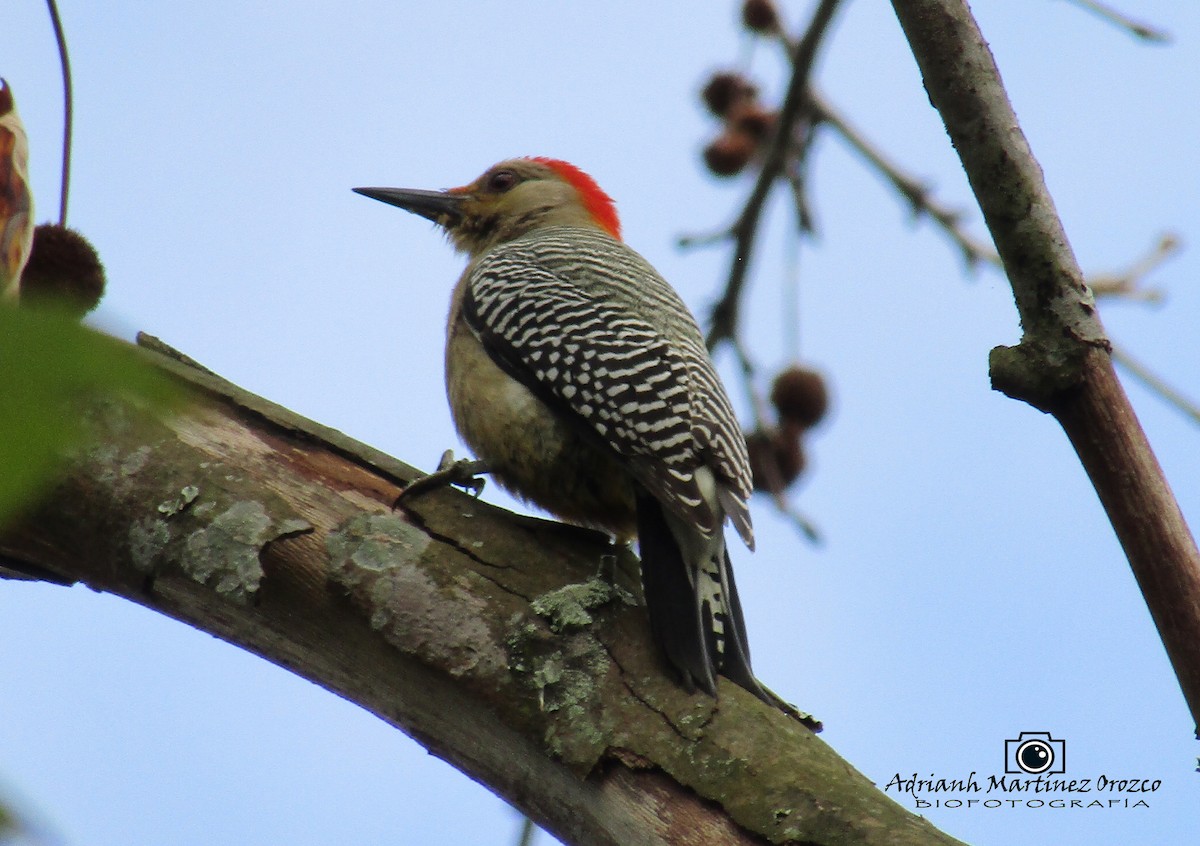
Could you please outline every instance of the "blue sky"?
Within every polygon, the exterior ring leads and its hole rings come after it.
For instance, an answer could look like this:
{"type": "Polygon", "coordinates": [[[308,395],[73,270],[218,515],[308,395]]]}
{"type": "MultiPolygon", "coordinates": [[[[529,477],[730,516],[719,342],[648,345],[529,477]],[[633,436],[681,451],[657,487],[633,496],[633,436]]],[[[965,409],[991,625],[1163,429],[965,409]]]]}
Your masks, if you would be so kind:
{"type": "MultiPolygon", "coordinates": [[[[749,55],[732,2],[568,4],[237,3],[62,2],[76,81],[76,139],[70,222],[94,241],[108,269],[110,292],[91,322],[119,336],[149,331],[243,386],[419,466],[456,444],[441,385],[441,344],[447,293],[463,264],[426,222],[350,193],[357,184],[447,188],[514,154],[554,155],[580,164],[617,200],[627,236],[704,316],[727,272],[725,248],[678,252],[675,237],[727,224],[750,186],[706,177],[698,153],[715,128],[695,97],[708,72],[749,55]]],[[[752,274],[746,313],[750,350],[769,374],[799,354],[830,376],[835,412],[808,444],[811,469],[793,499],[828,538],[821,549],[806,545],[766,501],[754,503],[759,552],[733,551],[759,676],[826,723],[824,738],[877,783],[913,773],[951,777],[1002,772],[1005,739],[1043,730],[1065,740],[1069,775],[1162,779],[1140,809],[927,809],[935,824],[974,844],[1193,842],[1200,780],[1190,718],[1145,606],[1090,485],[1054,420],[989,390],[987,350],[1019,338],[1008,283],[988,269],[968,278],[944,237],[918,221],[832,137],[821,138],[811,172],[820,240],[795,247],[783,194],[773,203],[752,274]],[[789,312],[783,283],[798,273],[800,317],[789,312]]],[[[513,843],[518,819],[504,803],[369,714],[249,654],[128,603],[79,588],[0,583],[0,789],[58,843],[513,843]]],[[[1063,0],[978,1],[975,8],[1085,271],[1119,270],[1171,229],[1186,249],[1151,277],[1165,304],[1105,303],[1101,312],[1111,336],[1184,391],[1200,398],[1195,82],[1200,76],[1200,5],[1157,0],[1126,5],[1174,34],[1171,46],[1146,47],[1063,0]]],[[[863,131],[982,228],[955,158],[888,5],[850,0],[816,71],[820,86],[863,131]]],[[[61,102],[57,59],[42,3],[7,3],[0,62],[29,131],[39,220],[56,216],[61,102]]],[[[1200,514],[1200,430],[1128,379],[1130,395],[1187,516],[1200,514]]],[[[758,46],[750,65],[769,93],[784,82],[774,50],[758,46]]],[[[744,397],[725,356],[718,358],[737,403],[744,397]]]]}

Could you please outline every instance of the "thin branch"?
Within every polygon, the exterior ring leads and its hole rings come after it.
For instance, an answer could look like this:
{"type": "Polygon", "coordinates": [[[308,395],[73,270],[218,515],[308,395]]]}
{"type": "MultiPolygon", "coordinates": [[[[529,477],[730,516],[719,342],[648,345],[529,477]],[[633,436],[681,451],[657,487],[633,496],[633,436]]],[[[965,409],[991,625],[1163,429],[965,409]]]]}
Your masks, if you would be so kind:
{"type": "Polygon", "coordinates": [[[1136,21],[1108,5],[1094,0],[1068,0],[1076,5],[1095,14],[1109,23],[1142,40],[1155,43],[1168,43],[1171,39],[1170,34],[1164,30],[1136,21]]]}
{"type": "Polygon", "coordinates": [[[723,242],[733,236],[733,227],[726,227],[716,231],[704,233],[697,233],[680,235],[677,239],[676,245],[681,249],[689,249],[714,246],[723,242]]]}
{"type": "MultiPolygon", "coordinates": [[[[911,205],[915,214],[929,216],[958,246],[969,267],[984,262],[1002,269],[999,254],[990,246],[974,238],[961,227],[961,213],[940,204],[926,187],[890,161],[887,156],[847,122],[827,100],[814,90],[811,94],[814,116],[837,132],[848,144],[868,161],[911,205]]],[[[1140,288],[1145,277],[1180,249],[1181,241],[1171,233],[1164,233],[1150,250],[1123,271],[1087,275],[1087,285],[1097,297],[1120,297],[1155,302],[1162,299],[1161,290],[1140,288]]],[[[1113,348],[1113,358],[1160,398],[1196,422],[1200,422],[1197,406],[1124,351],[1113,348]]]]}
{"type": "Polygon", "coordinates": [[[842,0],[821,0],[805,33],[792,52],[792,76],[777,117],[774,133],[764,155],[762,166],[742,213],[731,229],[735,243],[728,281],[722,299],[712,308],[710,329],[706,341],[711,351],[721,342],[732,339],[736,333],[742,292],[758,229],[758,223],[767,197],[776,180],[783,172],[792,142],[795,124],[804,112],[809,101],[808,82],[817,52],[842,0]]]}
{"type": "MultiPolygon", "coordinates": [[[[812,92],[814,112],[821,121],[835,130],[876,169],[911,203],[915,214],[927,214],[956,243],[969,267],[984,262],[1002,269],[1000,258],[992,247],[971,237],[961,226],[961,214],[940,204],[920,182],[904,173],[839,115],[834,107],[817,92],[812,92]]],[[[1156,289],[1144,289],[1139,287],[1146,276],[1179,250],[1180,242],[1176,235],[1164,233],[1149,251],[1123,271],[1088,275],[1087,284],[1097,297],[1120,297],[1156,302],[1162,299],[1162,292],[1156,289]]],[[[1194,421],[1200,424],[1200,411],[1197,406],[1122,349],[1114,347],[1112,353],[1114,359],[1164,401],[1194,421]]]]}
{"type": "Polygon", "coordinates": [[[63,80],[64,108],[64,124],[59,225],[66,226],[71,163],[72,134],[73,122],[73,95],[72,78],[65,35],[55,0],[47,0],[47,5],[55,34],[59,54],[63,80]]]}
{"type": "Polygon", "coordinates": [[[1113,345],[1111,352],[1114,360],[1125,370],[1140,381],[1148,388],[1174,407],[1192,419],[1193,422],[1200,424],[1200,406],[1184,396],[1169,385],[1147,367],[1119,346],[1113,345]]]}
{"type": "Polygon", "coordinates": [[[871,165],[907,201],[915,216],[927,215],[948,235],[958,248],[968,266],[972,269],[982,262],[999,264],[999,257],[992,246],[974,238],[961,227],[962,212],[940,204],[926,185],[902,171],[900,167],[891,161],[883,151],[849,123],[831,103],[815,90],[811,95],[814,115],[835,131],[848,145],[871,165]]]}
{"type": "Polygon", "coordinates": [[[796,212],[797,227],[800,233],[814,234],[816,230],[815,218],[808,200],[807,183],[807,171],[811,160],[809,153],[816,136],[817,120],[814,116],[800,128],[802,135],[785,165],[784,177],[788,181],[793,197],[793,206],[796,212]]]}
{"type": "Polygon", "coordinates": [[[815,545],[821,545],[823,541],[820,531],[814,522],[799,511],[795,507],[786,496],[784,485],[779,488],[772,487],[770,494],[779,512],[790,520],[805,537],[809,541],[815,545]]]}
{"type": "Polygon", "coordinates": [[[747,352],[739,337],[735,335],[728,340],[738,362],[743,381],[754,422],[754,429],[763,429],[769,416],[767,408],[767,403],[757,385],[755,378],[756,370],[755,364],[747,352]]]}
{"type": "Polygon", "coordinates": [[[535,824],[528,816],[522,817],[522,825],[518,837],[517,846],[532,846],[537,829],[535,824]]]}
{"type": "Polygon", "coordinates": [[[1181,241],[1172,233],[1164,233],[1151,249],[1122,272],[1088,275],[1088,285],[1097,297],[1120,297],[1155,302],[1160,301],[1163,297],[1162,291],[1155,289],[1142,289],[1141,284],[1146,276],[1179,250],[1181,241]]]}

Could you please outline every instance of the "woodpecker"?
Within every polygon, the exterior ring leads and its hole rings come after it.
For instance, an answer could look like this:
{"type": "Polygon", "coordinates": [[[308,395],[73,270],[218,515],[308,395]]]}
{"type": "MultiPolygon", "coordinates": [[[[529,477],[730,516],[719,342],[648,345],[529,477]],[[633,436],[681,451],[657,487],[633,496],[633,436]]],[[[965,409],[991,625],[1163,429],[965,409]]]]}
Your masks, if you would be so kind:
{"type": "Polygon", "coordinates": [[[434,221],[470,260],[451,295],[445,357],[446,389],[456,429],[480,461],[471,467],[487,470],[505,489],[568,522],[606,530],[621,544],[638,538],[644,592],[654,638],[686,688],[716,695],[716,674],[723,675],[770,704],[781,704],[752,673],[745,627],[723,531],[727,520],[752,551],[754,542],[748,504],[753,484],[745,439],[695,320],[676,292],[643,257],[623,242],[614,202],[589,175],[567,162],[534,156],[503,161],[466,186],[442,191],[358,187],[355,191],[434,221]]]}

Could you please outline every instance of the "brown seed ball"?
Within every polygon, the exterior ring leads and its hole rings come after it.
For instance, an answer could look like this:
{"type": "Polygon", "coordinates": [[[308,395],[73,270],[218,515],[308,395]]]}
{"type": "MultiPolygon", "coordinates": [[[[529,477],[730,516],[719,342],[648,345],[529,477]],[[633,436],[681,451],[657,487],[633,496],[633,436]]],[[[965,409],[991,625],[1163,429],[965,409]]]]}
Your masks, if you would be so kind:
{"type": "Polygon", "coordinates": [[[757,94],[756,87],[738,72],[716,72],[702,90],[702,99],[710,111],[717,117],[725,117],[733,106],[739,102],[753,100],[757,94]]]}
{"type": "Polygon", "coordinates": [[[23,306],[48,306],[55,307],[81,318],[99,303],[105,288],[105,272],[96,250],[79,232],[56,224],[41,224],[35,228],[30,256],[21,276],[20,299],[23,306]]]}
{"type": "Polygon", "coordinates": [[[733,107],[730,111],[728,119],[730,126],[734,132],[741,132],[754,139],[757,143],[761,143],[768,138],[775,125],[777,113],[769,110],[755,102],[745,101],[733,107]]]}
{"type": "Polygon", "coordinates": [[[825,380],[818,372],[795,365],[780,372],[773,382],[770,398],[779,415],[781,421],[790,422],[803,429],[810,428],[818,423],[827,412],[829,399],[825,380]]]}
{"type": "Polygon", "coordinates": [[[780,25],[778,12],[772,0],[745,0],[742,9],[742,21],[746,28],[753,32],[764,34],[773,34],[780,31],[780,25]]]}
{"type": "Polygon", "coordinates": [[[742,171],[751,159],[757,147],[755,140],[744,133],[726,131],[717,136],[705,148],[703,154],[706,165],[713,174],[723,177],[733,176],[742,171]]]}
{"type": "Polygon", "coordinates": [[[798,429],[786,426],[780,429],[758,430],[747,435],[747,444],[754,488],[764,492],[776,492],[775,484],[780,492],[793,483],[804,470],[806,463],[798,429]]]}

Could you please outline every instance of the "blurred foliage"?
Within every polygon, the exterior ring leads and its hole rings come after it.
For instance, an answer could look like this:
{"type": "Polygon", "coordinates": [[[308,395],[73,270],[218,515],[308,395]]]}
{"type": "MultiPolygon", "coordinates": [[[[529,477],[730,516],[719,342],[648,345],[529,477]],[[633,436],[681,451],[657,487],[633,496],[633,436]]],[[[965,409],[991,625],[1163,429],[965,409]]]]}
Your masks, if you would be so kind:
{"type": "Polygon", "coordinates": [[[14,846],[22,842],[30,842],[25,840],[25,829],[19,816],[0,798],[0,846],[14,846]]]}
{"type": "Polygon", "coordinates": [[[4,525],[51,484],[69,448],[83,437],[82,401],[108,393],[132,394],[159,405],[169,402],[174,393],[167,376],[140,358],[135,349],[121,342],[81,326],[76,319],[47,309],[0,308],[0,526],[4,525]]]}

